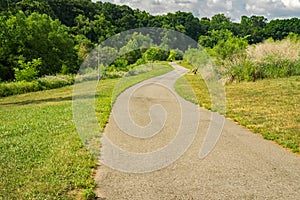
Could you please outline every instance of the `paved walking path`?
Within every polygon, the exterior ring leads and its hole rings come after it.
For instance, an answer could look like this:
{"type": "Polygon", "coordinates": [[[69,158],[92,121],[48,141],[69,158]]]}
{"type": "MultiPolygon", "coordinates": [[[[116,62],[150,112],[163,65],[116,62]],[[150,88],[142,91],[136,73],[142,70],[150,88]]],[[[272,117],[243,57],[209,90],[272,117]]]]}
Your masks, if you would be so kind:
{"type": "MultiPolygon", "coordinates": [[[[199,159],[199,151],[205,139],[209,126],[220,126],[224,118],[187,102],[177,95],[172,87],[175,81],[187,71],[173,62],[175,70],[165,75],[153,78],[136,85],[121,94],[114,105],[110,120],[104,132],[100,159],[101,163],[97,171],[96,178],[97,187],[96,192],[100,199],[120,200],[125,199],[131,200],[184,199],[300,199],[300,156],[291,153],[271,141],[264,140],[261,136],[252,133],[231,121],[225,118],[222,133],[213,151],[203,159],[199,159]],[[211,123],[212,115],[215,120],[211,123]]],[[[208,141],[208,146],[213,146],[214,141],[208,141]]]]}

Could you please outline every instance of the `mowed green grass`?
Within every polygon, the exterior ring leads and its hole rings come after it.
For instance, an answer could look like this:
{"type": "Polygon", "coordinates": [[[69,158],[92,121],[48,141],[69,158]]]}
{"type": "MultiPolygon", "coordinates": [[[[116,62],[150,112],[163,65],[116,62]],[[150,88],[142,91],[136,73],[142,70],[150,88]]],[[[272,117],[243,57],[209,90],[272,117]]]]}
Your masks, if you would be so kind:
{"type": "MultiPolygon", "coordinates": [[[[73,121],[72,104],[73,86],[63,88],[8,97],[0,99],[0,199],[82,199],[81,192],[87,189],[92,189],[95,185],[93,177],[96,166],[96,159],[86,149],[78,135],[73,121]]],[[[121,79],[102,80],[99,82],[97,91],[102,95],[96,95],[96,107],[97,117],[102,131],[108,120],[111,108],[111,103],[118,93],[130,86],[145,79],[165,73],[172,69],[170,66],[157,64],[153,64],[153,70],[133,77],[127,77],[125,83],[118,90],[115,96],[112,95],[115,85],[121,79]]]]}
{"type": "MultiPolygon", "coordinates": [[[[227,107],[226,116],[254,132],[261,134],[266,139],[272,140],[294,152],[300,152],[300,76],[296,77],[273,79],[260,80],[255,82],[245,82],[229,84],[225,86],[226,92],[227,107]]],[[[188,100],[194,102],[198,101],[201,106],[211,110],[211,100],[205,83],[199,74],[195,75],[190,72],[176,83],[176,88],[179,94],[188,100]],[[187,82],[194,90],[198,100],[190,99],[183,88],[187,87],[187,82]],[[186,79],[185,83],[182,79],[186,79]]],[[[193,67],[183,62],[182,65],[192,70],[193,67]]]]}
{"type": "Polygon", "coordinates": [[[300,77],[291,77],[289,78],[285,78],[262,80],[255,82],[247,82],[232,84],[226,86],[227,98],[227,116],[242,125],[257,133],[261,133],[265,139],[273,140],[281,145],[290,149],[294,152],[300,152],[300,77]]]}

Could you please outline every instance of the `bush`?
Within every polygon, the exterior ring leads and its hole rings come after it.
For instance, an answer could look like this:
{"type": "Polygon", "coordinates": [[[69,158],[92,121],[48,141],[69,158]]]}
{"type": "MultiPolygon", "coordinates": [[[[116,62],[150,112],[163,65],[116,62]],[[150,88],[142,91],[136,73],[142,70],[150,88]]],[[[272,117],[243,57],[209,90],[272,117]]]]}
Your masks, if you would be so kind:
{"type": "Polygon", "coordinates": [[[14,95],[26,93],[30,92],[34,92],[40,90],[40,89],[39,85],[37,81],[29,82],[24,81],[20,81],[20,82],[0,83],[0,97],[4,97],[14,95]]]}
{"type": "Polygon", "coordinates": [[[146,64],[146,61],[142,58],[141,58],[137,60],[135,64],[136,66],[144,64],[146,64]]]}
{"type": "Polygon", "coordinates": [[[55,76],[46,76],[39,79],[38,80],[39,85],[42,90],[44,90],[58,88],[73,84],[75,80],[73,76],[69,75],[59,75],[55,76]]]}
{"type": "Polygon", "coordinates": [[[199,37],[199,39],[198,43],[203,47],[212,48],[217,45],[221,40],[226,41],[230,38],[234,37],[232,32],[230,30],[226,29],[222,30],[216,30],[208,31],[208,35],[203,35],[199,37]]]}
{"type": "Polygon", "coordinates": [[[173,49],[170,51],[169,58],[168,56],[167,61],[169,61],[182,60],[183,58],[183,52],[181,50],[177,49],[173,49]]]}
{"type": "Polygon", "coordinates": [[[38,76],[39,72],[37,68],[42,65],[42,61],[40,57],[39,59],[33,59],[32,62],[28,62],[26,63],[22,60],[18,60],[19,68],[14,68],[15,74],[14,73],[16,81],[29,81],[27,82],[34,80],[38,76]]]}
{"type": "Polygon", "coordinates": [[[234,37],[233,36],[225,40],[220,40],[219,43],[211,50],[214,52],[218,59],[222,61],[222,60],[229,59],[234,55],[238,55],[243,54],[248,44],[246,40],[242,38],[234,37]]]}
{"type": "Polygon", "coordinates": [[[116,71],[122,71],[127,70],[126,67],[128,65],[128,61],[124,58],[126,57],[120,57],[118,58],[113,62],[114,68],[116,71]]]}
{"type": "Polygon", "coordinates": [[[4,97],[13,95],[22,94],[30,92],[34,92],[42,90],[46,90],[51,89],[63,87],[68,85],[72,85],[75,81],[74,76],[70,75],[61,75],[57,76],[48,76],[38,79],[39,80],[29,82],[25,81],[21,81],[4,83],[0,83],[0,97],[4,97]]]}
{"type": "Polygon", "coordinates": [[[169,56],[169,52],[166,51],[157,47],[152,47],[148,49],[147,49],[143,55],[143,59],[147,61],[166,61],[169,56]]]}

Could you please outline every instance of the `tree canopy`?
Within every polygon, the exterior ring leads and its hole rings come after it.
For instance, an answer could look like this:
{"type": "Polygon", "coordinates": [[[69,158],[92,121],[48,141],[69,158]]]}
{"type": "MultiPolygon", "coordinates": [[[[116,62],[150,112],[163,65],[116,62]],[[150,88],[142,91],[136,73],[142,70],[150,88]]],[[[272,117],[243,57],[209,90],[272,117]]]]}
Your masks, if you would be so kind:
{"type": "MultiPolygon", "coordinates": [[[[41,63],[35,67],[38,72],[38,76],[60,73],[73,73],[77,71],[81,62],[86,59],[89,52],[99,43],[114,35],[126,30],[144,27],[157,27],[175,30],[183,33],[195,40],[199,42],[202,46],[212,48],[222,40],[225,45],[227,36],[240,38],[247,41],[250,44],[255,44],[270,38],[277,40],[282,40],[291,33],[300,35],[300,19],[296,18],[286,19],[276,19],[268,22],[267,18],[260,16],[241,16],[241,23],[234,22],[223,14],[218,14],[210,18],[197,18],[192,13],[177,11],[179,12],[154,16],[146,12],[123,5],[116,5],[111,3],[98,1],[93,3],[91,0],[0,0],[0,80],[5,81],[17,79],[15,78],[16,69],[22,70],[20,63],[28,67],[38,59],[41,63]]],[[[144,56],[146,49],[136,50],[123,56],[127,64],[131,64],[144,56]]],[[[127,44],[122,44],[124,48],[130,48],[138,43],[148,37],[137,34],[134,38],[128,39],[127,44]]],[[[144,58],[150,59],[158,49],[154,48],[149,50],[144,58]]],[[[166,45],[168,41],[165,33],[161,33],[161,38],[156,38],[166,45]]],[[[121,65],[115,63],[115,67],[121,65]]],[[[120,63],[120,59],[116,62],[120,63]]]]}

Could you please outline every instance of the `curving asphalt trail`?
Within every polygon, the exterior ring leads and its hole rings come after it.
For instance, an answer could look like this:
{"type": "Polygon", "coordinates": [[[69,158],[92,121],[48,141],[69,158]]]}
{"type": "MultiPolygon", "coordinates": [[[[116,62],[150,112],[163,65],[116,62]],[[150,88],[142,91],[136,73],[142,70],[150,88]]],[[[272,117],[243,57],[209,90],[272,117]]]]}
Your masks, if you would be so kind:
{"type": "MultiPolygon", "coordinates": [[[[147,80],[128,89],[120,95],[114,105],[112,114],[103,135],[100,160],[95,179],[97,184],[96,193],[100,199],[119,200],[123,199],[138,200],[142,199],[149,200],[154,199],[242,199],[300,199],[300,156],[291,153],[273,142],[265,140],[259,135],[254,134],[242,127],[225,118],[222,134],[211,153],[203,159],[199,159],[199,150],[205,139],[205,135],[211,123],[212,116],[216,114],[205,110],[185,101],[175,93],[173,85],[178,78],[186,73],[185,69],[173,63],[174,71],[162,76],[147,80]]],[[[213,119],[223,121],[222,116],[213,119]]]]}

